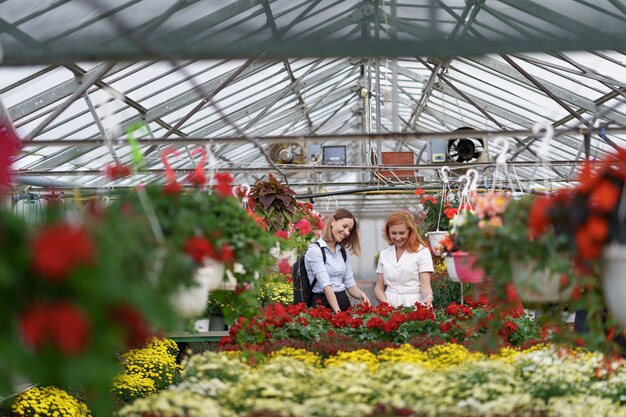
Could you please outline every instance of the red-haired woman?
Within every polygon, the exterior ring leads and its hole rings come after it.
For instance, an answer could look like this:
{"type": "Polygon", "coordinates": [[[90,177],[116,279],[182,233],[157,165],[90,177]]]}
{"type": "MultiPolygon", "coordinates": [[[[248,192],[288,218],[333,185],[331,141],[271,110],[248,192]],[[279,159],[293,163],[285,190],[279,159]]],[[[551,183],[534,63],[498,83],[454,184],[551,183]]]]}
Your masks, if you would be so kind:
{"type": "Polygon", "coordinates": [[[388,217],[385,228],[385,237],[390,245],[381,251],[376,272],[375,296],[379,302],[386,302],[395,307],[400,306],[411,306],[418,302],[429,307],[432,307],[433,293],[430,281],[434,271],[432,257],[427,245],[419,233],[411,215],[406,212],[395,212],[388,217]]]}

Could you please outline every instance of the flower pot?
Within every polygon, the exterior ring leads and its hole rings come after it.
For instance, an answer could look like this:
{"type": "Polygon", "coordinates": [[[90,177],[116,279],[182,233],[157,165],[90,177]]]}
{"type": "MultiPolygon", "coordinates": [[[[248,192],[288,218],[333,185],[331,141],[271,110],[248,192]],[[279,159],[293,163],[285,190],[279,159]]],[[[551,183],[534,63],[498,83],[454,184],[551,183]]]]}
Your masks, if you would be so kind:
{"type": "Polygon", "coordinates": [[[452,281],[456,282],[460,282],[457,272],[456,272],[454,260],[452,256],[445,256],[444,258],[448,274],[449,279],[452,281]]]}
{"type": "Polygon", "coordinates": [[[210,319],[208,318],[202,318],[204,319],[199,319],[194,321],[194,329],[199,332],[208,332],[210,327],[210,319]]]}
{"type": "Polygon", "coordinates": [[[225,322],[224,317],[220,316],[214,316],[210,317],[210,318],[208,331],[223,331],[228,330],[228,327],[225,322]]]}
{"type": "Polygon", "coordinates": [[[427,238],[428,237],[430,245],[435,255],[442,256],[443,246],[441,242],[445,236],[449,235],[449,232],[445,231],[432,231],[426,233],[427,238]]]}
{"type": "Polygon", "coordinates": [[[626,325],[626,304],[624,301],[624,294],[626,294],[626,245],[612,244],[604,249],[602,255],[603,290],[606,303],[608,308],[617,321],[622,325],[626,325]]]}
{"type": "Polygon", "coordinates": [[[462,251],[452,252],[452,256],[454,261],[454,267],[461,283],[479,283],[483,282],[484,276],[484,271],[479,267],[473,267],[476,260],[476,255],[472,255],[462,251]]]}
{"type": "Polygon", "coordinates": [[[536,261],[525,262],[515,261],[511,263],[512,271],[512,278],[516,288],[518,295],[522,301],[536,303],[557,303],[566,301],[570,299],[573,291],[573,285],[569,285],[565,287],[561,287],[561,280],[562,274],[552,272],[546,269],[536,270],[536,261]]]}
{"type": "Polygon", "coordinates": [[[218,288],[223,281],[225,267],[223,263],[206,259],[201,267],[196,270],[194,274],[194,282],[196,286],[182,289],[171,295],[171,300],[172,304],[181,318],[194,318],[203,313],[206,307],[209,291],[218,288]]]}

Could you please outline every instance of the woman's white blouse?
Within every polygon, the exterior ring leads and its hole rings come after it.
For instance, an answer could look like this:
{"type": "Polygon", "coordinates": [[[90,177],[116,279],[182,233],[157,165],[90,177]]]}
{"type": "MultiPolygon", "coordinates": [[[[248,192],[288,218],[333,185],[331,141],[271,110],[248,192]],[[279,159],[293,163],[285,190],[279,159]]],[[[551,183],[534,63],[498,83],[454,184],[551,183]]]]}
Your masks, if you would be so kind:
{"type": "Polygon", "coordinates": [[[433,262],[429,249],[422,246],[415,252],[410,252],[406,249],[398,261],[396,255],[395,245],[391,245],[380,252],[376,273],[382,273],[386,287],[385,294],[390,304],[395,307],[403,305],[410,306],[418,302],[422,303],[423,299],[421,295],[420,286],[419,274],[423,272],[434,272],[433,262]]]}

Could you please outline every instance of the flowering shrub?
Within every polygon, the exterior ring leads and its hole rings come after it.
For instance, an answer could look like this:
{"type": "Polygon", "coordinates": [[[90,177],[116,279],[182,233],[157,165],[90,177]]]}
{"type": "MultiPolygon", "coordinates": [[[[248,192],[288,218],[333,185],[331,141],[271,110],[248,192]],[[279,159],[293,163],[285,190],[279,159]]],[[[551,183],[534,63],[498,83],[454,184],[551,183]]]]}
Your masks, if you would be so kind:
{"type": "Polygon", "coordinates": [[[177,362],[178,350],[176,343],[171,340],[153,338],[144,348],[132,350],[123,354],[121,358],[123,373],[115,378],[113,382],[113,390],[119,400],[125,403],[129,403],[139,398],[145,397],[164,389],[170,385],[179,381],[182,368],[177,362]]]}
{"type": "Polygon", "coordinates": [[[4,210],[0,210],[0,288],[2,319],[0,323],[0,358],[11,358],[3,361],[0,367],[0,392],[13,392],[12,382],[16,377],[25,378],[42,386],[51,385],[64,389],[77,386],[94,393],[94,397],[106,398],[112,378],[120,371],[114,354],[143,344],[150,336],[153,328],[161,328],[174,314],[166,298],[151,286],[142,272],[146,266],[139,253],[144,249],[136,245],[126,246],[126,242],[133,241],[139,229],[133,224],[129,224],[121,231],[107,228],[98,216],[91,215],[69,221],[54,203],[45,214],[44,224],[37,228],[28,228],[23,220],[4,210]]]}
{"type": "MultiPolygon", "coordinates": [[[[297,205],[297,209],[293,216],[293,220],[286,230],[287,234],[287,248],[293,250],[297,253],[304,253],[310,243],[320,238],[324,225],[321,215],[315,211],[310,203],[299,203],[297,205]]],[[[285,238],[285,234],[279,232],[277,236],[285,238]]]]}
{"type": "Polygon", "coordinates": [[[91,413],[86,404],[80,401],[65,391],[53,386],[45,386],[43,387],[34,387],[17,396],[14,400],[11,406],[12,416],[18,417],[91,417],[91,413]]]}
{"type": "Polygon", "coordinates": [[[419,202],[414,206],[407,207],[406,210],[412,215],[419,230],[422,235],[428,232],[437,230],[444,231],[449,230],[450,220],[457,214],[458,209],[453,206],[453,201],[446,199],[446,201],[440,196],[426,195],[424,190],[420,188],[415,191],[415,195],[419,198],[419,202]]]}
{"type": "Polygon", "coordinates": [[[268,274],[261,279],[262,283],[259,290],[258,297],[258,301],[261,306],[264,306],[268,304],[279,303],[283,305],[288,305],[293,303],[293,285],[291,281],[291,276],[278,272],[268,274]]]}
{"type": "MultiPolygon", "coordinates": [[[[485,334],[486,323],[492,320],[493,307],[475,303],[465,307],[452,302],[446,309],[432,310],[417,304],[415,308],[407,307],[395,308],[383,303],[375,307],[359,305],[351,307],[348,311],[335,314],[321,305],[307,310],[304,304],[285,306],[277,304],[266,306],[263,312],[255,317],[248,319],[242,318],[231,327],[229,336],[221,340],[220,344],[226,348],[258,349],[269,340],[295,339],[304,341],[310,345],[325,345],[320,340],[334,340],[341,341],[343,336],[362,343],[405,343],[416,336],[425,335],[447,341],[463,342],[471,344],[485,334]]],[[[542,336],[538,322],[533,330],[533,320],[519,311],[509,311],[509,315],[499,314],[504,329],[498,333],[499,343],[506,344],[521,344],[542,336]]]]}
{"type": "Polygon", "coordinates": [[[583,351],[576,352],[549,346],[537,347],[527,350],[507,349],[490,356],[471,352],[457,344],[448,344],[421,351],[407,345],[394,349],[386,349],[376,354],[366,351],[344,352],[324,360],[309,352],[284,349],[255,363],[246,363],[242,357],[227,353],[206,352],[198,356],[192,368],[204,370],[192,373],[193,383],[184,380],[178,387],[138,401],[120,411],[120,415],[136,417],[150,415],[175,416],[177,409],[184,409],[188,416],[204,415],[198,409],[204,398],[211,415],[222,416],[239,415],[246,416],[301,417],[310,416],[312,411],[319,417],[410,416],[490,417],[504,415],[518,417],[571,416],[582,417],[591,415],[622,416],[624,411],[617,393],[624,391],[625,361],[583,351]]]}
{"type": "Polygon", "coordinates": [[[513,288],[513,275],[516,269],[529,268],[531,281],[524,287],[536,294],[546,290],[538,280],[532,281],[538,272],[545,271],[558,276],[561,288],[564,292],[566,287],[570,287],[577,277],[571,273],[572,262],[568,255],[567,241],[561,236],[551,233],[546,233],[540,236],[534,236],[529,228],[530,207],[534,203],[531,197],[513,201],[509,195],[492,192],[477,196],[474,200],[475,211],[466,213],[466,220],[457,227],[456,232],[466,251],[479,255],[476,263],[484,269],[493,281],[493,293],[498,301],[517,302],[513,288]]]}
{"type": "MultiPolygon", "coordinates": [[[[221,181],[225,184],[221,192],[208,193],[204,192],[174,193],[164,188],[146,188],[144,193],[133,193],[119,200],[109,211],[121,212],[127,221],[142,224],[151,232],[149,211],[154,211],[156,221],[165,240],[161,242],[154,236],[146,236],[148,249],[143,256],[152,259],[154,266],[152,273],[157,273],[160,290],[172,294],[172,286],[180,285],[181,280],[191,281],[193,271],[207,265],[207,260],[214,260],[225,265],[226,271],[222,285],[225,290],[219,289],[211,292],[211,296],[223,305],[224,315],[227,321],[256,311],[256,296],[258,274],[273,263],[268,251],[277,241],[272,235],[264,230],[262,222],[241,207],[239,201],[232,195],[230,177],[224,177],[221,181]]],[[[200,304],[194,313],[197,317],[205,310],[208,293],[204,293],[199,299],[200,304]]],[[[180,301],[180,308],[191,309],[187,302],[180,301]]]]}
{"type": "Polygon", "coordinates": [[[556,234],[564,236],[574,250],[579,266],[589,267],[599,258],[603,248],[613,242],[626,244],[626,219],[619,213],[626,176],[624,165],[626,161],[626,150],[619,149],[601,161],[587,164],[583,167],[578,179],[578,185],[572,190],[561,190],[553,196],[538,198],[532,208],[531,224],[533,235],[540,235],[547,231],[554,230],[556,234]]]}

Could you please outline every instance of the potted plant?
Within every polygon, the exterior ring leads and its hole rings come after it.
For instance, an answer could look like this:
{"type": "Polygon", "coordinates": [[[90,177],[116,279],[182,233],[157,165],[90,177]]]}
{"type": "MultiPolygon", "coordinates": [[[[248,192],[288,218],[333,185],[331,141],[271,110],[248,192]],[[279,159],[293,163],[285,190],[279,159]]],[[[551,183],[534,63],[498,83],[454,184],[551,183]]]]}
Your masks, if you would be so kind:
{"type": "Polygon", "coordinates": [[[287,185],[280,182],[270,173],[265,181],[259,180],[252,188],[249,195],[252,200],[252,206],[254,211],[263,218],[269,231],[274,232],[281,230],[287,230],[290,224],[293,223],[298,207],[297,201],[294,196],[295,192],[287,185]]]}
{"type": "Polygon", "coordinates": [[[467,220],[458,227],[457,233],[468,251],[478,255],[475,263],[487,272],[493,281],[496,296],[501,299],[512,298],[509,292],[511,283],[522,301],[534,303],[546,303],[563,302],[570,298],[574,284],[574,278],[571,273],[573,263],[569,255],[567,240],[562,236],[550,232],[538,236],[533,234],[529,226],[530,208],[533,202],[531,197],[514,200],[508,194],[491,192],[474,198],[474,211],[466,214],[467,220]]]}
{"type": "Polygon", "coordinates": [[[444,256],[450,279],[454,281],[468,283],[481,283],[485,276],[483,269],[476,265],[476,255],[467,251],[467,245],[464,238],[461,235],[461,231],[470,226],[466,226],[467,222],[477,223],[477,218],[467,209],[456,214],[451,221],[452,225],[449,235],[444,236],[442,243],[443,248],[442,252],[444,256]]]}
{"type": "MultiPolygon", "coordinates": [[[[609,309],[621,324],[626,325],[626,305],[623,301],[623,295],[626,291],[626,281],[623,277],[626,273],[626,206],[624,190],[626,175],[626,150],[619,149],[601,161],[589,162],[582,167],[578,184],[574,189],[561,191],[552,196],[548,196],[537,199],[533,208],[533,230],[537,235],[553,228],[557,234],[566,238],[575,254],[576,265],[580,270],[592,274],[596,268],[600,268],[605,301],[609,309]]],[[[593,282],[588,287],[588,293],[592,292],[593,282]]]]}
{"type": "Polygon", "coordinates": [[[426,195],[424,190],[420,188],[415,191],[415,195],[420,198],[419,203],[414,206],[407,207],[406,209],[413,217],[420,233],[426,236],[428,239],[434,254],[441,256],[443,251],[442,241],[448,234],[450,220],[457,214],[458,210],[452,206],[451,201],[440,196],[426,195]]]}

